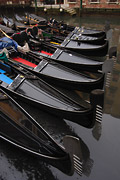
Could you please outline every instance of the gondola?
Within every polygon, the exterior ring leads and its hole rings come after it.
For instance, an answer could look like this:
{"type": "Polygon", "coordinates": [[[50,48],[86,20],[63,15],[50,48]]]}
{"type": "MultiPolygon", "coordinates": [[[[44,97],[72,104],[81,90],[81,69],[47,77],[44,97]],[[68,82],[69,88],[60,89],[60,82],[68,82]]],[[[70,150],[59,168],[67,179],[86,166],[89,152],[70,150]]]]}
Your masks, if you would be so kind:
{"type": "MultiPolygon", "coordinates": [[[[64,42],[59,41],[58,39],[54,39],[54,36],[51,41],[51,39],[48,41],[46,41],[42,42],[46,45],[48,45],[52,47],[50,48],[55,48],[53,47],[59,48],[63,50],[68,50],[79,53],[80,54],[87,56],[99,57],[106,56],[108,52],[108,40],[105,40],[101,42],[103,43],[96,45],[98,44],[94,44],[79,42],[70,40],[69,38],[64,38],[66,39],[62,41],[64,42]]],[[[34,27],[34,29],[27,29],[27,33],[29,32],[33,38],[37,40],[37,39],[40,40],[36,37],[37,35],[37,30],[36,32],[37,27],[34,27]],[[34,31],[34,36],[33,34],[34,31]]]]}
{"type": "Polygon", "coordinates": [[[10,28],[5,26],[5,25],[0,24],[0,29],[2,29],[6,34],[10,36],[16,32],[14,30],[10,28]]]}
{"type": "MultiPolygon", "coordinates": [[[[51,46],[37,41],[33,39],[30,39],[28,37],[26,32],[24,31],[20,32],[22,33],[13,33],[12,36],[13,39],[18,42],[19,45],[23,46],[25,41],[27,41],[29,44],[33,53],[37,55],[38,56],[44,56],[52,60],[61,64],[77,71],[81,71],[82,70],[96,72],[99,70],[102,70],[102,67],[106,58],[105,57],[103,58],[102,56],[102,59],[98,57],[92,58],[81,55],[77,53],[66,50],[62,50],[58,48],[54,47],[51,48],[51,46]],[[29,39],[29,43],[28,40],[28,38],[29,39]]],[[[4,26],[3,25],[2,33],[6,36],[10,35],[5,32],[4,33],[4,28],[8,28],[4,26]]],[[[10,27],[9,29],[13,31],[10,27]]]]}
{"type": "MultiPolygon", "coordinates": [[[[79,139],[75,137],[71,136],[68,136],[64,137],[63,142],[66,142],[62,145],[59,145],[40,125],[37,121],[30,116],[16,101],[4,91],[0,88],[0,138],[10,144],[16,148],[15,150],[21,150],[31,155],[40,159],[48,162],[63,172],[69,175],[70,175],[74,172],[73,168],[74,168],[73,162],[72,161],[76,162],[76,160],[74,157],[73,161],[68,151],[66,151],[65,146],[67,143],[69,146],[69,138],[76,146],[76,150],[75,148],[73,152],[79,159],[78,154],[75,154],[75,152],[79,151],[79,139]]],[[[72,148],[71,150],[71,154],[72,152],[72,148]]],[[[78,167],[79,169],[79,164],[78,167]]]]}
{"type": "Polygon", "coordinates": [[[77,34],[77,28],[74,29],[76,30],[74,30],[70,33],[68,33],[70,34],[66,37],[74,41],[81,42],[87,42],[93,44],[101,44],[104,39],[106,38],[106,34],[104,34],[98,37],[90,35],[82,34],[82,31],[81,34],[77,34]]]}
{"type": "Polygon", "coordinates": [[[77,27],[73,27],[73,29],[77,29],[76,34],[78,35],[82,33],[83,35],[96,37],[100,37],[105,35],[106,37],[106,32],[104,30],[100,30],[88,28],[82,27],[81,28],[77,27]]]}
{"type": "Polygon", "coordinates": [[[99,57],[106,56],[108,52],[108,40],[104,40],[102,44],[98,45],[96,45],[88,43],[78,42],[70,40],[66,38],[62,43],[59,43],[55,41],[51,42],[45,42],[45,44],[50,44],[52,48],[53,46],[54,48],[54,46],[64,50],[65,48],[65,50],[69,50],[83,55],[88,56],[99,57]]]}
{"type": "Polygon", "coordinates": [[[20,16],[17,14],[14,15],[14,16],[17,21],[25,24],[26,25],[36,25],[36,22],[33,20],[29,20],[31,19],[26,18],[26,16],[20,16]]]}
{"type": "MultiPolygon", "coordinates": [[[[55,29],[54,29],[48,26],[47,28],[46,26],[46,30],[45,28],[42,33],[43,33],[43,37],[44,35],[52,38],[51,39],[51,40],[56,41],[60,43],[61,43],[66,39],[70,41],[80,42],[92,44],[97,45],[101,45],[104,41],[106,37],[105,35],[99,37],[95,37],[83,35],[81,34],[77,35],[76,33],[76,29],[67,35],[63,32],[58,29],[59,30],[55,29]]],[[[36,29],[33,29],[37,31],[32,33],[34,33],[33,35],[34,37],[34,34],[37,34],[40,28],[38,24],[36,29]],[[37,29],[38,27],[38,31],[37,29]]]]}
{"type": "MultiPolygon", "coordinates": [[[[26,70],[19,66],[18,67],[14,64],[10,64],[8,65],[9,62],[5,63],[1,62],[0,65],[1,70],[0,79],[0,87],[6,92],[13,97],[14,97],[30,104],[36,107],[60,117],[63,118],[70,120],[83,126],[89,128],[93,126],[95,122],[95,116],[96,102],[97,104],[101,103],[101,98],[99,101],[92,98],[91,101],[92,106],[88,103],[85,108],[84,105],[78,103],[73,100],[68,96],[67,96],[63,93],[44,81],[34,75],[26,70]]],[[[95,93],[95,96],[98,100],[99,94],[97,96],[95,93]]]]}
{"type": "MultiPolygon", "coordinates": [[[[104,84],[104,74],[102,73],[96,73],[82,72],[80,73],[70,69],[53,61],[48,59],[47,57],[41,58],[39,56],[35,56],[28,48],[28,51],[25,56],[21,51],[21,53],[15,52],[17,51],[11,47],[15,45],[16,50],[17,49],[17,44],[12,40],[6,37],[1,39],[1,40],[5,42],[0,43],[2,47],[7,47],[7,50],[10,46],[9,54],[10,54],[13,61],[20,66],[21,66],[32,72],[34,74],[38,76],[51,84],[55,84],[61,87],[69,89],[80,90],[86,92],[90,92],[94,89],[102,89],[104,84]]],[[[0,58],[4,59],[1,53],[1,57],[0,58]]],[[[9,62],[11,62],[10,59],[9,62]]],[[[1,50],[1,46],[0,48],[1,50]]]]}
{"type": "Polygon", "coordinates": [[[47,46],[41,45],[40,51],[37,51],[33,49],[32,52],[34,55],[38,56],[42,57],[40,56],[46,57],[47,55],[47,58],[51,59],[56,62],[58,62],[58,63],[68,67],[79,72],[82,70],[83,71],[95,72],[102,71],[102,67],[106,58],[103,58],[102,62],[101,60],[100,62],[98,57],[98,60],[90,58],[86,56],[81,55],[77,53],[66,50],[62,50],[58,48],[57,47],[53,54],[49,52],[49,46],[47,46]],[[48,53],[47,51],[48,49],[48,53]]]}
{"type": "MultiPolygon", "coordinates": [[[[32,16],[27,15],[26,17],[28,20],[34,20],[37,24],[38,22],[37,27],[40,28],[44,29],[44,33],[49,33],[49,37],[50,36],[56,40],[60,42],[62,42],[67,36],[67,39],[79,42],[84,42],[92,44],[101,44],[106,37],[106,34],[104,34],[98,37],[94,36],[83,35],[81,32],[81,34],[77,34],[78,32],[78,28],[74,28],[76,29],[69,33],[68,34],[63,31],[58,27],[55,27],[57,28],[50,26],[52,25],[47,25],[45,19],[44,19],[40,17],[39,16],[39,21],[35,19],[32,19],[32,16]]],[[[22,19],[22,18],[17,15],[16,14],[18,21],[21,19],[22,19]]],[[[23,18],[23,21],[24,21],[25,18],[23,18]]]]}
{"type": "Polygon", "coordinates": [[[8,27],[14,30],[19,31],[24,30],[30,26],[28,25],[26,25],[22,23],[12,19],[13,18],[9,18],[5,16],[4,15],[3,20],[4,24],[8,27]]]}
{"type": "MultiPolygon", "coordinates": [[[[38,16],[34,14],[25,13],[27,19],[30,19],[36,21],[36,23],[42,24],[41,23],[47,24],[47,20],[45,18],[38,16]]],[[[19,16],[18,15],[14,15],[17,16],[19,19],[19,16]]]]}
{"type": "Polygon", "coordinates": [[[64,32],[69,33],[73,31],[75,31],[76,34],[79,35],[81,34],[87,36],[97,37],[106,36],[106,32],[104,30],[100,30],[88,28],[82,27],[77,27],[65,24],[64,22],[60,22],[55,20],[54,18],[50,18],[49,23],[54,27],[58,26],[61,30],[64,30],[64,32]]]}
{"type": "Polygon", "coordinates": [[[39,21],[35,20],[37,19],[29,18],[31,17],[27,14],[29,13],[25,13],[25,16],[19,16],[18,14],[14,14],[15,17],[18,22],[21,22],[25,24],[27,23],[28,24],[32,24],[30,23],[31,21],[34,22],[34,25],[37,24],[39,28],[46,29],[47,26],[48,28],[47,20],[45,18],[39,17],[39,21]]]}
{"type": "MultiPolygon", "coordinates": [[[[43,18],[44,17],[40,17],[36,15],[35,14],[36,18],[31,16],[30,15],[29,13],[25,13],[26,19],[27,19],[37,22],[35,23],[39,23],[39,27],[41,24],[41,26],[45,25],[43,26],[47,25],[47,19],[43,18]],[[38,17],[39,19],[40,20],[37,19],[38,17]]],[[[16,13],[15,16],[19,21],[20,15],[19,17],[16,13]]],[[[22,18],[21,17],[21,19],[22,19],[22,18]]]]}
{"type": "Polygon", "coordinates": [[[102,65],[103,65],[106,58],[105,57],[100,59],[100,57],[91,58],[86,56],[81,55],[77,53],[73,52],[69,50],[63,50],[54,46],[52,48],[50,44],[47,44],[42,41],[40,42],[35,40],[31,38],[28,38],[27,33],[24,31],[23,31],[19,34],[15,34],[11,37],[16,41],[17,41],[19,45],[23,46],[24,45],[24,41],[27,41],[31,50],[33,54],[33,55],[46,57],[53,61],[58,62],[58,63],[73,69],[77,71],[83,70],[87,71],[91,71],[96,72],[99,70],[102,70],[102,65]]]}
{"type": "Polygon", "coordinates": [[[84,92],[88,92],[88,93],[95,89],[103,89],[104,83],[104,73],[99,73],[101,72],[96,73],[90,72],[92,73],[86,72],[82,72],[80,73],[57,63],[51,60],[46,57],[43,58],[43,57],[36,56],[30,51],[25,54],[16,52],[13,48],[9,48],[8,51],[9,51],[9,55],[11,58],[9,61],[10,63],[12,58],[12,61],[12,62],[16,63],[16,65],[20,66],[26,69],[34,74],[39,77],[51,84],[54,85],[54,84],[61,87],[68,89],[84,91],[84,92]]]}
{"type": "MultiPolygon", "coordinates": [[[[73,41],[87,43],[94,44],[98,45],[102,43],[106,37],[105,35],[104,35],[100,37],[96,37],[90,36],[79,34],[77,35],[73,30],[71,33],[64,37],[65,36],[53,35],[51,32],[51,36],[58,41],[61,42],[66,38],[73,41]]],[[[45,29],[45,33],[46,31],[49,32],[49,28],[48,27],[48,31],[46,30],[45,29]]]]}
{"type": "MultiPolygon", "coordinates": [[[[76,32],[77,35],[81,34],[87,36],[100,37],[105,35],[106,37],[106,35],[105,31],[101,30],[98,30],[89,28],[81,27],[77,27],[65,24],[66,23],[57,21],[56,26],[58,23],[59,27],[59,28],[63,29],[65,32],[65,30],[69,33],[73,31],[77,31],[76,32]]],[[[29,18],[33,19],[37,21],[37,23],[39,23],[39,19],[42,18],[34,14],[30,14],[29,12],[28,17],[29,18]]],[[[54,25],[55,19],[53,18],[51,18],[50,23],[53,23],[54,25]]]]}
{"type": "MultiPolygon", "coordinates": [[[[70,50],[74,52],[76,52],[83,55],[90,56],[105,56],[107,54],[108,50],[108,42],[107,40],[103,40],[100,44],[93,44],[89,43],[79,42],[72,40],[71,41],[69,37],[66,37],[61,43],[61,40],[57,39],[53,37],[52,36],[52,40],[49,42],[45,42],[46,45],[46,43],[51,45],[51,47],[55,47],[54,46],[61,48],[59,49],[65,49],[70,50]]],[[[8,22],[11,23],[11,20],[8,22]]]]}
{"type": "MultiPolygon", "coordinates": [[[[14,16],[17,21],[25,24],[24,22],[26,21],[22,18],[24,17],[20,17],[18,14],[14,14],[14,16]]],[[[29,22],[28,21],[28,23],[29,23],[29,22]]]]}
{"type": "MultiPolygon", "coordinates": [[[[65,31],[63,31],[59,28],[56,28],[49,25],[48,27],[47,25],[47,27],[43,29],[43,33],[45,34],[48,33],[52,38],[53,39],[61,43],[67,38],[67,40],[72,41],[87,43],[92,44],[99,45],[103,43],[103,42],[106,38],[106,34],[104,34],[98,37],[89,35],[85,35],[81,33],[79,34],[77,34],[77,28],[71,32],[69,33],[65,33],[65,31]]],[[[39,28],[40,28],[38,24],[37,26],[39,28]]]]}

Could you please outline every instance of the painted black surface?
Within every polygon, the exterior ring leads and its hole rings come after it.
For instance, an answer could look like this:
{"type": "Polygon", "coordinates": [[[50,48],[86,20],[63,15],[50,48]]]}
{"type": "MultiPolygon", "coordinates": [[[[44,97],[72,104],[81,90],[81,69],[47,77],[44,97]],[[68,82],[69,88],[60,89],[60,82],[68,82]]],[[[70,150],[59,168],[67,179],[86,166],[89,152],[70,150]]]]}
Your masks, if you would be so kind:
{"type": "MultiPolygon", "coordinates": [[[[30,71],[37,76],[38,76],[44,80],[51,84],[55,84],[58,86],[69,89],[80,90],[86,92],[90,92],[95,89],[102,89],[104,85],[104,73],[94,72],[96,73],[92,72],[91,73],[87,72],[87,73],[82,71],[78,72],[57,63],[53,61],[46,57],[42,58],[34,53],[30,52],[27,52],[29,53],[25,56],[24,54],[17,54],[12,53],[12,54],[14,54],[9,56],[14,57],[15,56],[19,58],[19,56],[26,60],[31,62],[37,65],[34,69],[30,67],[15,61],[16,64],[18,64],[18,66],[21,66],[25,68],[30,71]]],[[[10,55],[11,53],[11,52],[9,53],[10,55]]]]}
{"type": "MultiPolygon", "coordinates": [[[[120,86],[119,88],[120,72],[120,56],[119,49],[120,45],[119,40],[119,33],[120,26],[119,17],[114,16],[110,15],[109,18],[106,14],[105,16],[89,16],[80,18],[78,17],[71,17],[57,16],[58,20],[63,20],[69,24],[80,25],[93,28],[104,29],[106,21],[110,24],[111,28],[107,32],[107,37],[110,43],[110,46],[117,45],[118,47],[118,56],[116,65],[111,74],[110,86],[106,88],[105,95],[104,106],[104,110],[101,123],[96,122],[94,127],[91,129],[87,129],[80,126],[76,124],[66,120],[61,120],[51,115],[38,110],[34,107],[29,106],[28,104],[24,104],[24,108],[30,112],[37,120],[58,142],[62,143],[62,137],[66,134],[76,134],[81,140],[81,149],[84,163],[82,176],[78,176],[75,172],[71,177],[60,171],[49,164],[37,159],[15,150],[7,144],[0,141],[0,177],[5,180],[8,179],[16,180],[39,179],[48,179],[52,180],[56,179],[63,180],[79,180],[77,179],[86,180],[98,180],[105,179],[114,180],[119,180],[119,175],[120,169],[119,165],[120,159],[119,153],[120,145],[120,113],[119,109],[120,103],[119,98],[120,86]]],[[[70,91],[71,96],[75,98],[73,91],[70,91]]],[[[82,95],[80,93],[79,99],[77,95],[76,99],[79,100],[82,95]]],[[[86,95],[82,96],[86,99],[86,95]]],[[[49,19],[48,15],[45,16],[49,19]]]]}
{"type": "Polygon", "coordinates": [[[22,109],[20,105],[16,103],[16,101],[12,99],[9,95],[7,95],[4,91],[0,90],[0,120],[1,118],[0,127],[0,139],[5,141],[9,144],[14,147],[17,151],[22,151],[26,153],[30,154],[39,158],[50,161],[53,164],[56,160],[56,164],[60,164],[61,167],[62,163],[67,163],[68,168],[68,172],[72,169],[70,157],[67,152],[65,152],[63,148],[57,144],[47,132],[23,109],[22,109]]]}
{"type": "MultiPolygon", "coordinates": [[[[33,106],[35,106],[38,108],[53,114],[62,118],[70,119],[75,122],[86,127],[90,128],[94,125],[95,121],[95,111],[96,105],[94,106],[89,106],[89,102],[86,107],[83,105],[78,103],[70,98],[69,95],[67,96],[63,93],[62,93],[55,88],[40,79],[29,72],[25,70],[22,69],[22,74],[20,74],[21,70],[21,68],[16,66],[15,64],[9,66],[13,72],[9,75],[12,75],[13,81],[13,82],[9,84],[5,82],[7,81],[2,80],[1,83],[1,88],[4,90],[13,97],[14,97],[23,101],[29,103],[33,106]],[[84,117],[85,113],[87,115],[84,117]]],[[[2,68],[4,71],[6,67],[6,64],[2,63],[4,65],[2,68]]]]}

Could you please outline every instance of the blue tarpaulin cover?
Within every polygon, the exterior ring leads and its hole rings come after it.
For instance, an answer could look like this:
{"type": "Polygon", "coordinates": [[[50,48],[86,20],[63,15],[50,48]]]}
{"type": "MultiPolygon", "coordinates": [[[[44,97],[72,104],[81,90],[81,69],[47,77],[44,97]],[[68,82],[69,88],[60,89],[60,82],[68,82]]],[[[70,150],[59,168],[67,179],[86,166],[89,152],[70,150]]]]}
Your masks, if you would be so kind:
{"type": "Polygon", "coordinates": [[[15,47],[16,51],[18,46],[17,42],[16,42],[13,40],[7,37],[4,37],[0,39],[0,49],[1,49],[12,46],[15,47]]]}
{"type": "Polygon", "coordinates": [[[0,75],[0,80],[8,84],[10,84],[14,81],[13,80],[6,76],[7,75],[1,74],[0,75]]]}
{"type": "Polygon", "coordinates": [[[5,71],[1,69],[0,68],[0,73],[5,73],[5,71]]]}

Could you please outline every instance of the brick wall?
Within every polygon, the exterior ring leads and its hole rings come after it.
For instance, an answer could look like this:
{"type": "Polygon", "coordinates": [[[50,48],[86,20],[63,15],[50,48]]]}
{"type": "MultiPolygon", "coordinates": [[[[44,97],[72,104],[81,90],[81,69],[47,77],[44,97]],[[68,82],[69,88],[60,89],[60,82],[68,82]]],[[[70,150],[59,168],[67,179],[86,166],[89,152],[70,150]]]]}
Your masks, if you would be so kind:
{"type": "MultiPolygon", "coordinates": [[[[82,0],[82,8],[90,8],[95,9],[93,8],[97,8],[101,9],[99,8],[108,9],[120,9],[120,0],[117,1],[112,3],[108,2],[110,0],[99,0],[99,2],[95,3],[97,2],[92,3],[94,2],[89,2],[92,0],[82,0]]],[[[74,3],[69,3],[69,7],[74,7],[79,8],[80,6],[80,0],[76,0],[76,2],[74,3]]]]}
{"type": "Polygon", "coordinates": [[[0,0],[0,5],[13,5],[26,4],[24,5],[28,4],[26,5],[30,4],[30,0],[0,0]]]}

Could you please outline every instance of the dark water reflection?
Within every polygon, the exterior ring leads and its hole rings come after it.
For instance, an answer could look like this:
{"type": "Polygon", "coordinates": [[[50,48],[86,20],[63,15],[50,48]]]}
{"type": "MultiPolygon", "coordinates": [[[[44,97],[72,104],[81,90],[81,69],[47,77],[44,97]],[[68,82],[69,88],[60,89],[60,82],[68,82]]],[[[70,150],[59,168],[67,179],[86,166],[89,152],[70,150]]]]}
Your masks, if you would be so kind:
{"type": "MultiPolygon", "coordinates": [[[[25,108],[45,129],[58,143],[62,144],[62,138],[67,134],[76,136],[80,138],[81,144],[81,150],[83,158],[83,173],[81,177],[75,172],[71,177],[63,173],[58,169],[48,163],[24,153],[19,151],[13,147],[2,141],[0,141],[0,180],[39,180],[37,179],[44,180],[48,179],[52,180],[56,179],[63,180],[63,179],[68,180],[88,179],[93,180],[109,179],[110,180],[119,180],[120,174],[119,176],[120,168],[119,164],[120,160],[120,154],[119,156],[120,147],[120,137],[119,139],[120,131],[120,24],[119,17],[97,16],[81,17],[83,18],[75,17],[67,17],[59,16],[55,17],[59,20],[63,20],[68,23],[76,26],[81,25],[86,27],[90,27],[98,29],[107,29],[107,37],[109,41],[109,47],[113,46],[117,46],[118,54],[117,58],[117,62],[111,73],[111,77],[110,86],[105,88],[104,111],[101,124],[96,122],[94,127],[92,129],[88,129],[66,120],[60,119],[44,112],[40,111],[33,107],[31,107],[24,103],[25,108]]],[[[82,95],[77,92],[77,95],[79,94],[80,101],[81,101],[80,94],[83,98],[87,98],[86,94],[82,95]]],[[[75,95],[76,100],[78,96],[75,95]]],[[[72,92],[69,93],[72,95],[72,92]]]]}

